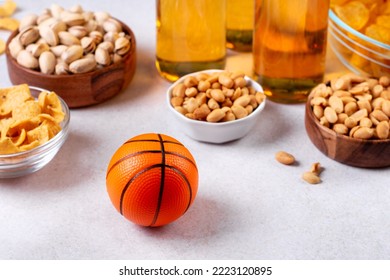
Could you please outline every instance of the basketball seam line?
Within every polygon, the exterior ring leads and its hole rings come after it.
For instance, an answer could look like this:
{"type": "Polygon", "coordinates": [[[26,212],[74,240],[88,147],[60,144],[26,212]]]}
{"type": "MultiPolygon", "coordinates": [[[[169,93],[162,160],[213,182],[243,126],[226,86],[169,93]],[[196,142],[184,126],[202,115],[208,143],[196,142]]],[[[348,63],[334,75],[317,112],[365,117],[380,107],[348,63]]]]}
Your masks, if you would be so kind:
{"type": "MultiPolygon", "coordinates": [[[[122,191],[120,201],[120,212],[123,216],[123,203],[124,197],[128,189],[132,182],[138,178],[139,176],[148,171],[155,168],[161,168],[162,164],[160,162],[159,164],[155,164],[143,169],[136,174],[126,183],[125,187],[122,191]]],[[[184,212],[182,213],[184,213],[188,210],[191,203],[192,197],[192,192],[191,185],[187,177],[182,171],[175,167],[170,165],[165,165],[165,167],[173,170],[179,174],[183,179],[186,183],[190,193],[190,198],[187,206],[184,212]]]]}
{"type": "MultiPolygon", "coordinates": [[[[127,155],[120,159],[111,166],[106,175],[106,179],[108,178],[109,174],[115,166],[116,166],[122,162],[134,156],[135,156],[148,153],[159,153],[162,151],[160,150],[147,150],[143,151],[137,152],[127,155]]],[[[189,158],[179,153],[166,151],[165,153],[170,155],[174,155],[182,158],[190,162],[195,168],[197,171],[197,167],[195,163],[189,158]]]]}
{"type": "Polygon", "coordinates": [[[150,226],[153,226],[156,222],[158,218],[159,213],[161,208],[163,192],[164,192],[165,174],[165,148],[163,140],[160,134],[157,134],[159,138],[160,142],[161,150],[161,173],[160,184],[160,188],[157,206],[154,217],[150,226]]]}
{"type": "Polygon", "coordinates": [[[161,140],[149,139],[137,139],[135,140],[130,140],[126,141],[123,145],[136,142],[155,142],[162,143],[160,142],[165,143],[174,144],[182,146],[185,146],[181,143],[168,140],[163,140],[159,141],[161,140]]]}

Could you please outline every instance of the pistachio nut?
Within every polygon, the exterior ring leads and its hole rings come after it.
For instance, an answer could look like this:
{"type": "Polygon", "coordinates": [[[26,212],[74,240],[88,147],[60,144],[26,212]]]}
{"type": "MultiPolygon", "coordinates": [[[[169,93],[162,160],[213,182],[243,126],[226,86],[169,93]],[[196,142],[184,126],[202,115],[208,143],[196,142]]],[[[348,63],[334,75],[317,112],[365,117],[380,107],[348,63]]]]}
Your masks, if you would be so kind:
{"type": "Polygon", "coordinates": [[[23,46],[26,46],[32,43],[33,43],[39,39],[39,32],[37,27],[35,26],[30,26],[28,27],[27,27],[20,32],[18,36],[20,41],[23,46]]]}
{"type": "Polygon", "coordinates": [[[58,46],[54,46],[50,48],[53,53],[56,57],[60,57],[62,54],[68,47],[69,46],[61,45],[56,45],[58,46]]]}
{"type": "Polygon", "coordinates": [[[102,48],[106,50],[110,53],[112,53],[114,50],[114,44],[111,42],[106,41],[101,43],[98,46],[98,48],[102,48]]]}
{"type": "Polygon", "coordinates": [[[109,52],[105,49],[101,48],[97,48],[95,52],[95,59],[97,63],[101,65],[106,66],[110,65],[111,61],[111,58],[109,52]]]}
{"type": "Polygon", "coordinates": [[[104,21],[102,25],[104,30],[107,32],[111,32],[110,31],[119,33],[120,32],[122,31],[122,26],[120,22],[112,18],[108,18],[108,19],[104,21]]]}
{"type": "Polygon", "coordinates": [[[18,37],[15,37],[10,41],[9,45],[9,49],[12,57],[16,59],[19,52],[24,49],[23,46],[20,41],[18,37]]]}
{"type": "Polygon", "coordinates": [[[16,59],[18,63],[19,64],[27,68],[32,69],[38,68],[39,64],[38,59],[34,57],[31,53],[26,50],[21,50],[18,54],[16,59]]]}
{"type": "Polygon", "coordinates": [[[96,31],[93,31],[89,33],[89,38],[90,36],[93,40],[94,38],[95,43],[98,44],[102,42],[103,40],[103,35],[100,31],[94,30],[96,31]]]}
{"type": "Polygon", "coordinates": [[[37,23],[38,16],[34,14],[29,14],[21,19],[20,22],[19,27],[19,31],[21,31],[27,27],[30,27],[36,25],[37,23]]]}
{"type": "Polygon", "coordinates": [[[58,18],[59,19],[61,18],[61,14],[64,10],[64,8],[57,4],[53,4],[50,6],[50,10],[49,10],[51,14],[54,18],[58,18]]]}
{"type": "Polygon", "coordinates": [[[69,28],[68,31],[70,33],[79,39],[81,39],[87,35],[88,33],[88,32],[85,26],[73,26],[69,28]]]}
{"type": "Polygon", "coordinates": [[[95,51],[96,47],[96,44],[93,38],[89,37],[85,37],[81,39],[81,47],[82,47],[85,54],[91,53],[95,51]]]}
{"type": "Polygon", "coordinates": [[[81,58],[83,55],[83,48],[79,45],[74,45],[69,47],[62,53],[61,58],[65,63],[69,64],[74,61],[81,58]]]}
{"type": "Polygon", "coordinates": [[[111,17],[109,13],[107,12],[106,12],[99,11],[94,13],[94,16],[97,22],[101,25],[108,19],[111,17]]]}
{"type": "Polygon", "coordinates": [[[75,61],[70,64],[69,67],[70,72],[77,74],[78,73],[86,73],[91,71],[95,69],[96,65],[96,61],[94,59],[88,58],[83,58],[75,61]]]}
{"type": "Polygon", "coordinates": [[[129,40],[127,38],[121,37],[115,41],[115,53],[116,53],[122,56],[126,54],[130,49],[131,45],[129,40]]]}
{"type": "Polygon", "coordinates": [[[59,38],[57,34],[50,26],[44,25],[39,27],[39,35],[51,46],[57,46],[59,43],[59,38]]]}
{"type": "Polygon", "coordinates": [[[62,31],[58,33],[59,39],[61,44],[69,46],[74,45],[80,45],[80,40],[76,37],[70,33],[66,31],[62,31]]]}
{"type": "Polygon", "coordinates": [[[26,51],[27,50],[32,53],[33,56],[38,58],[43,52],[51,50],[47,43],[34,43],[36,44],[31,44],[26,47],[26,51]]]}
{"type": "Polygon", "coordinates": [[[66,63],[62,61],[61,61],[57,63],[55,67],[55,74],[60,75],[66,75],[70,73],[69,69],[69,65],[66,63]]]}
{"type": "Polygon", "coordinates": [[[50,74],[54,73],[56,63],[56,59],[54,54],[53,53],[49,51],[46,51],[42,53],[39,58],[39,66],[42,73],[46,74],[50,74]]]}
{"type": "Polygon", "coordinates": [[[70,26],[74,26],[81,25],[85,24],[85,20],[82,14],[68,11],[65,11],[61,13],[61,17],[62,21],[66,23],[66,25],[70,26]]]}

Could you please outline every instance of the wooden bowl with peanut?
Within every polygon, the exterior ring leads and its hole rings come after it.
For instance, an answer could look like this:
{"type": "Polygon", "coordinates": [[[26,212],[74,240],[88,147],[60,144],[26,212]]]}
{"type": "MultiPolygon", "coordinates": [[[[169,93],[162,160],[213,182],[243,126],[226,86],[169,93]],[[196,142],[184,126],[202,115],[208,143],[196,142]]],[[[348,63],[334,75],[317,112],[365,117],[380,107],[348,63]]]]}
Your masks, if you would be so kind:
{"type": "Polygon", "coordinates": [[[378,168],[390,166],[390,77],[366,78],[349,73],[331,81],[319,85],[312,90],[307,101],[305,111],[305,125],[307,133],[313,144],[323,153],[330,158],[347,165],[365,168],[378,168]]]}
{"type": "Polygon", "coordinates": [[[109,99],[116,95],[129,85],[134,75],[136,67],[136,42],[134,34],[130,28],[122,22],[112,17],[108,13],[84,11],[80,5],[65,9],[54,3],[50,8],[46,9],[39,15],[29,15],[21,20],[19,29],[12,33],[7,42],[6,53],[8,72],[12,84],[20,84],[24,83],[41,88],[49,88],[54,91],[72,108],[88,106],[100,103],[109,99]]]}

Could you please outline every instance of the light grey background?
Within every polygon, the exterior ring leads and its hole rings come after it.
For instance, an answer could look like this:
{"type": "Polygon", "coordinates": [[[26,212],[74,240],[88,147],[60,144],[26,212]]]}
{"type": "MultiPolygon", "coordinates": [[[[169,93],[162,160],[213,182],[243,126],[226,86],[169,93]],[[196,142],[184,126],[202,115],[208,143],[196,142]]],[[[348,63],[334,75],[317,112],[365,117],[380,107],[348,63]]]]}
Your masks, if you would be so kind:
{"type": "MultiPolygon", "coordinates": [[[[85,10],[107,11],[130,26],[136,35],[138,60],[136,75],[128,88],[116,97],[100,105],[71,111],[70,135],[62,150],[48,166],[33,175],[11,180],[0,180],[0,259],[390,259],[390,200],[389,169],[369,170],[346,166],[331,160],[319,152],[308,139],[304,126],[304,105],[284,105],[268,102],[261,120],[249,135],[241,140],[222,145],[215,145],[196,142],[183,134],[167,111],[164,94],[170,84],[159,77],[154,65],[155,45],[155,1],[96,1],[82,1],[85,10]],[[125,220],[113,207],[106,192],[105,181],[106,168],[112,155],[123,142],[136,135],[147,132],[156,132],[171,135],[187,146],[197,161],[200,175],[199,192],[193,205],[183,217],[171,225],[153,229],[139,227],[125,220]],[[325,167],[320,185],[309,185],[299,177],[317,160],[325,167]],[[274,153],[283,149],[294,154],[299,162],[298,166],[284,166],[274,161],[274,153]]],[[[14,17],[20,18],[29,13],[38,13],[51,5],[52,1],[19,1],[19,8],[14,17]]],[[[6,65],[6,58],[3,54],[0,58],[0,87],[10,86],[6,65]]],[[[339,68],[334,57],[328,60],[327,70],[339,68]]],[[[68,8],[79,2],[62,0],[56,2],[68,8]]],[[[231,53],[229,59],[237,61],[239,54],[231,53]]],[[[249,60],[244,59],[241,66],[247,69],[249,60]]],[[[4,40],[9,33],[1,31],[0,35],[4,40]]]]}

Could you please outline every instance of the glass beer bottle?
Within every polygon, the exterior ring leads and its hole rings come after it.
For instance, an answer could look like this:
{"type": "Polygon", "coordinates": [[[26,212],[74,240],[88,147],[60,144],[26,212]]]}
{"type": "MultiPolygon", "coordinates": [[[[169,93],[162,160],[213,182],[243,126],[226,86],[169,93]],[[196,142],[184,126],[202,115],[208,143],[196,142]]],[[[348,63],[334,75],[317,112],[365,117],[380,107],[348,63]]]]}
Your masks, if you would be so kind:
{"type": "Polygon", "coordinates": [[[223,69],[225,65],[226,47],[226,31],[225,27],[226,13],[226,4],[224,0],[156,0],[157,15],[156,24],[157,37],[156,40],[156,67],[162,77],[170,81],[174,81],[184,75],[189,73],[207,69],[223,69]]]}
{"type": "Polygon", "coordinates": [[[226,5],[226,44],[228,48],[233,50],[238,51],[248,52],[252,50],[253,26],[254,26],[254,14],[255,4],[254,0],[227,0],[226,5]]]}
{"type": "Polygon", "coordinates": [[[329,0],[256,0],[253,52],[254,60],[254,73],[258,81],[263,87],[271,100],[283,103],[294,103],[303,102],[307,99],[308,91],[314,86],[322,81],[325,69],[326,46],[329,0]]]}

